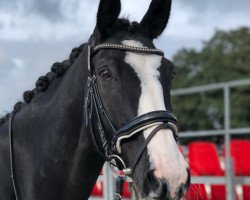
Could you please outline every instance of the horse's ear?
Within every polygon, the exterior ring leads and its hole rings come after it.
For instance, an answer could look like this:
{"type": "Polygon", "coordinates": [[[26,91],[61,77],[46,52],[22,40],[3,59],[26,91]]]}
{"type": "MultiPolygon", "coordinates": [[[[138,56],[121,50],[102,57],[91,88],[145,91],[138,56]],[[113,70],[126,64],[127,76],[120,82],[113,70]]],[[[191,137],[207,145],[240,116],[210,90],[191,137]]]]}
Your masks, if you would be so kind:
{"type": "Polygon", "coordinates": [[[99,8],[98,11],[97,16],[97,20],[96,29],[97,29],[100,36],[102,38],[106,36],[112,28],[116,22],[120,13],[121,9],[121,4],[120,0],[100,0],[99,8]]]}
{"type": "Polygon", "coordinates": [[[145,15],[140,23],[142,28],[143,28],[150,37],[152,39],[153,39],[159,36],[164,30],[165,29],[169,19],[171,9],[171,5],[172,1],[170,0],[152,0],[149,9],[145,15]]]}

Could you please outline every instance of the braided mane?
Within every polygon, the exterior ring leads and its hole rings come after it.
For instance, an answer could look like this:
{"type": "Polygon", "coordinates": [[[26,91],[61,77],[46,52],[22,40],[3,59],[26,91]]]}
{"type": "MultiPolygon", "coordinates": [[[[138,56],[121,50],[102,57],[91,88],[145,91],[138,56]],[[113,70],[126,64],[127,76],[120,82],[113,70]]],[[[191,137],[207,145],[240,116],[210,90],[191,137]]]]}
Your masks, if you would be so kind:
{"type": "MultiPolygon", "coordinates": [[[[51,71],[44,76],[39,77],[37,81],[35,86],[36,86],[34,90],[25,91],[23,94],[23,102],[17,102],[14,106],[13,111],[18,112],[22,108],[24,104],[29,104],[36,95],[46,91],[52,81],[64,75],[64,74],[68,69],[75,61],[78,57],[82,51],[85,45],[86,44],[83,44],[78,47],[72,49],[69,59],[62,62],[57,62],[52,65],[51,70],[51,71]]],[[[118,19],[116,23],[114,28],[117,30],[125,30],[130,32],[134,32],[140,30],[140,24],[136,22],[132,22],[132,24],[128,19],[122,18],[118,19]]],[[[9,118],[11,113],[7,113],[6,115],[1,118],[0,119],[0,126],[5,123],[9,118]]]]}
{"type": "MultiPolygon", "coordinates": [[[[25,104],[29,104],[36,95],[46,91],[49,86],[55,79],[60,77],[63,76],[70,66],[72,66],[75,61],[83,50],[85,44],[83,44],[78,47],[73,48],[69,57],[69,59],[62,62],[57,62],[52,65],[51,70],[50,72],[49,72],[44,76],[39,77],[35,85],[35,89],[26,91],[23,94],[23,102],[20,101],[15,104],[13,109],[16,113],[17,112],[22,109],[23,105],[25,104]]],[[[9,118],[11,113],[7,113],[6,115],[1,118],[0,119],[0,126],[4,124],[9,118]]]]}

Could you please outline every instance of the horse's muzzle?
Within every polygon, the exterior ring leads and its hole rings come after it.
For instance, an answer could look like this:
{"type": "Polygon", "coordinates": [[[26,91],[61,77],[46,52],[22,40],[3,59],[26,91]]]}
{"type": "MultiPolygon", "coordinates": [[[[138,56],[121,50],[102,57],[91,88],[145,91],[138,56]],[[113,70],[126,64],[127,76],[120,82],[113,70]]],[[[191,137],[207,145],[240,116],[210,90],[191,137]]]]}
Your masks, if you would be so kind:
{"type": "Polygon", "coordinates": [[[190,183],[190,174],[188,170],[187,169],[188,176],[187,180],[185,184],[180,184],[175,193],[175,196],[170,197],[170,193],[169,189],[170,189],[169,185],[170,183],[164,178],[160,179],[154,176],[154,170],[149,170],[146,175],[142,185],[142,198],[155,200],[153,199],[162,200],[178,200],[182,198],[185,194],[189,187],[190,183]]]}

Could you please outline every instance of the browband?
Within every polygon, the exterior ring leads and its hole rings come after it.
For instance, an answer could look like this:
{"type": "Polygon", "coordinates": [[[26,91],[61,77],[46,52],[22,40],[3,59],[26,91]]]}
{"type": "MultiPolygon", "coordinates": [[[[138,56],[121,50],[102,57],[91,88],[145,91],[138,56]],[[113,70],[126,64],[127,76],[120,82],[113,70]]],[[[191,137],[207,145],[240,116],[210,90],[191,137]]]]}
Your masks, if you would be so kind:
{"type": "Polygon", "coordinates": [[[125,50],[133,52],[141,53],[158,54],[162,56],[164,56],[164,52],[158,49],[149,48],[143,47],[137,47],[125,45],[109,43],[102,43],[104,44],[97,45],[92,48],[92,53],[95,53],[102,49],[112,49],[121,50],[125,50]]]}

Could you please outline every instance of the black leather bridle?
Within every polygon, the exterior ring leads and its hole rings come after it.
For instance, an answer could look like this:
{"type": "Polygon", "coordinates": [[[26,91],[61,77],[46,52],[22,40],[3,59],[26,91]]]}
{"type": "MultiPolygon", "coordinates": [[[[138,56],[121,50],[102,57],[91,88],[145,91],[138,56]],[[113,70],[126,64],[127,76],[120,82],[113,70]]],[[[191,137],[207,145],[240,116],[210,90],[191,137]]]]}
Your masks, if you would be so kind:
{"type": "MultiPolygon", "coordinates": [[[[104,108],[100,94],[98,89],[97,80],[94,67],[91,61],[92,57],[100,50],[109,49],[119,50],[147,54],[155,54],[163,56],[165,54],[160,50],[156,49],[136,47],[124,45],[108,43],[92,46],[94,47],[88,46],[88,75],[87,86],[84,109],[85,108],[86,125],[90,125],[94,138],[99,138],[101,142],[101,147],[97,145],[101,154],[102,154],[106,161],[117,166],[121,170],[123,170],[125,176],[132,176],[139,161],[148,144],[157,132],[162,129],[169,129],[173,132],[175,140],[178,141],[177,131],[178,133],[178,126],[177,119],[170,111],[164,110],[149,112],[134,118],[129,121],[117,130],[110,119],[104,108]],[[152,126],[156,126],[146,139],[130,167],[127,167],[120,155],[122,153],[121,146],[122,141],[142,132],[144,130],[152,126]],[[114,136],[113,137],[111,143],[108,142],[107,135],[107,123],[108,125],[108,129],[112,131],[114,136]],[[95,132],[93,126],[97,126],[98,133],[95,132]],[[92,117],[95,113],[96,121],[94,122],[92,117]],[[111,161],[115,159],[116,165],[111,161]],[[106,123],[104,126],[104,120],[106,123]]],[[[124,178],[118,177],[116,185],[117,186],[116,190],[115,199],[121,199],[121,195],[123,186],[124,178]]]]}
{"type": "MultiPolygon", "coordinates": [[[[102,103],[101,97],[98,90],[97,80],[95,75],[95,71],[91,61],[92,56],[100,50],[105,49],[113,49],[134,52],[139,53],[165,55],[161,50],[155,49],[135,47],[117,44],[102,44],[92,47],[88,45],[88,75],[86,95],[84,105],[86,121],[86,125],[90,125],[93,134],[95,138],[100,138],[102,148],[99,148],[99,153],[101,153],[107,162],[117,166],[121,170],[123,170],[125,176],[132,176],[135,168],[139,161],[148,144],[157,132],[162,129],[168,129],[172,130],[175,139],[178,140],[177,131],[178,133],[178,127],[177,118],[170,112],[166,110],[164,111],[154,111],[139,116],[132,119],[123,126],[117,130],[116,130],[108,116],[102,103]],[[140,132],[152,126],[157,126],[149,135],[141,147],[134,161],[130,167],[128,167],[120,156],[121,152],[121,144],[122,140],[127,139],[140,132]],[[106,120],[114,136],[110,145],[107,138],[106,129],[107,127],[104,126],[103,120],[106,120]],[[92,115],[94,112],[97,118],[96,125],[97,123],[98,134],[94,131],[93,124],[92,115]],[[111,161],[116,160],[116,165],[111,161]]],[[[14,192],[16,200],[18,200],[18,197],[16,187],[16,182],[14,174],[12,136],[12,122],[17,111],[15,110],[10,114],[9,125],[9,150],[10,156],[11,178],[14,192]]],[[[118,177],[116,184],[115,200],[120,200],[122,192],[124,180],[124,177],[118,177]]]]}

